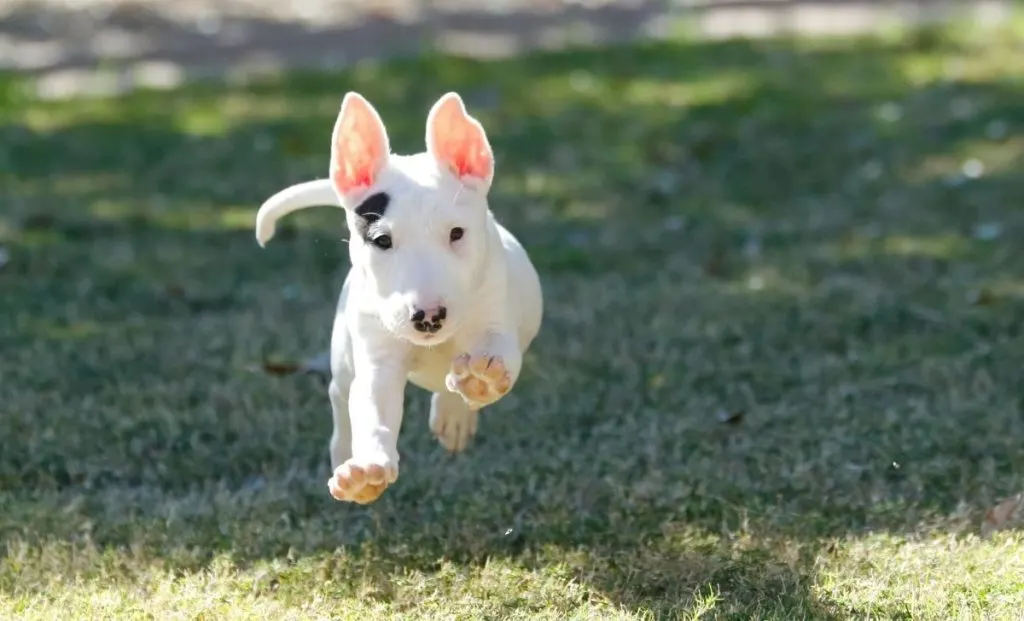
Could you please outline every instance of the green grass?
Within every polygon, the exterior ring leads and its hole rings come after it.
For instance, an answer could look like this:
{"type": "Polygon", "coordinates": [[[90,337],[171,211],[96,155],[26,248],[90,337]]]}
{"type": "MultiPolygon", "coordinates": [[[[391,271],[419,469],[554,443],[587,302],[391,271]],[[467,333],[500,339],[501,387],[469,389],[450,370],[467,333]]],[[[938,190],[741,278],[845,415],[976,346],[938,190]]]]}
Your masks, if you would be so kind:
{"type": "Polygon", "coordinates": [[[1024,359],[1024,110],[1023,53],[1014,35],[963,31],[954,36],[820,41],[678,42],[533,56],[493,64],[432,57],[324,74],[291,74],[242,85],[205,84],[103,100],[34,101],[24,79],[8,76],[0,93],[0,243],[11,255],[0,282],[0,619],[602,618],[843,619],[1017,619],[1024,604],[1024,538],[1011,530],[980,538],[981,513],[999,499],[1024,489],[1024,398],[1018,383],[1024,359]],[[265,251],[253,241],[252,220],[260,200],[286,184],[326,174],[329,131],[343,93],[357,88],[379,107],[400,153],[422,149],[426,109],[444,91],[457,88],[486,125],[499,158],[492,208],[528,247],[543,278],[546,322],[514,393],[486,412],[470,451],[450,458],[428,434],[425,393],[409,389],[399,482],[368,508],[338,504],[327,493],[330,417],[325,388],[314,376],[266,376],[259,361],[305,357],[327,347],[334,302],[347,266],[342,214],[327,208],[294,216],[265,251]]]}

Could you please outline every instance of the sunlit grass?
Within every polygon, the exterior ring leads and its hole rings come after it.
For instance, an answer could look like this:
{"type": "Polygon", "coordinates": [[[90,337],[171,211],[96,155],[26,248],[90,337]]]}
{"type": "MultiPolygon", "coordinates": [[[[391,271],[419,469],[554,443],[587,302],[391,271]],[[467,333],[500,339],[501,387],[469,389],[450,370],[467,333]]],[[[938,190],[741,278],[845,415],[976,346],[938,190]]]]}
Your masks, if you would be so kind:
{"type": "Polygon", "coordinates": [[[834,597],[846,607],[866,614],[888,616],[902,615],[911,618],[969,619],[978,617],[980,611],[1006,611],[997,618],[1013,618],[1013,606],[1019,606],[1024,596],[1024,557],[1019,554],[1022,542],[1019,536],[1001,537],[988,543],[972,537],[966,538],[937,534],[927,537],[909,539],[884,535],[875,535],[840,543],[835,558],[821,564],[818,590],[825,596],[834,597]]]}

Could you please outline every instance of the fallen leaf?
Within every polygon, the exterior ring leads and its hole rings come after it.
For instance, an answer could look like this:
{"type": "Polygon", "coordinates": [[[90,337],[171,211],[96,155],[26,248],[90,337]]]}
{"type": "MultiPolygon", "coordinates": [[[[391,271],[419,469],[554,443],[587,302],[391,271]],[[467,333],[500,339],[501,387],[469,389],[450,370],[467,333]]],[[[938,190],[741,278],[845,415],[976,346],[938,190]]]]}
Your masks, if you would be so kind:
{"type": "Polygon", "coordinates": [[[1024,493],[1020,493],[1001,502],[987,511],[981,527],[982,536],[987,537],[996,531],[1012,527],[1021,522],[1024,517],[1024,493]]]}
{"type": "Polygon", "coordinates": [[[265,372],[271,375],[282,376],[294,374],[300,371],[302,367],[300,364],[292,362],[275,362],[264,360],[262,363],[262,367],[265,372]]]}
{"type": "Polygon", "coordinates": [[[330,374],[330,351],[325,351],[302,362],[286,361],[279,361],[263,360],[261,364],[262,370],[268,374],[278,376],[284,376],[298,374],[309,374],[323,376],[329,378],[330,374]]]}

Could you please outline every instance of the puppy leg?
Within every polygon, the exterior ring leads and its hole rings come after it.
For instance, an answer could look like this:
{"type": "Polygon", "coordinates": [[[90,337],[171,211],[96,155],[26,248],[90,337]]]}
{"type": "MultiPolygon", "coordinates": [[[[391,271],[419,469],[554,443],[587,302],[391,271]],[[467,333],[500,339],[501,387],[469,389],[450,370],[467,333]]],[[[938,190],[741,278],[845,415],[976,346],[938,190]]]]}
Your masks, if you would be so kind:
{"type": "Polygon", "coordinates": [[[432,433],[436,436],[443,447],[452,452],[460,452],[466,448],[470,440],[477,433],[478,415],[478,410],[470,408],[460,394],[449,392],[433,393],[431,400],[431,405],[429,422],[432,433]]]}
{"type": "Polygon", "coordinates": [[[346,377],[339,377],[336,374],[330,383],[328,390],[333,416],[333,431],[330,441],[329,449],[332,471],[336,469],[352,457],[352,433],[348,403],[350,379],[346,377]]]}
{"type": "Polygon", "coordinates": [[[362,332],[352,331],[353,378],[348,393],[348,414],[351,455],[336,467],[328,485],[331,495],[337,500],[367,504],[379,498],[390,484],[396,482],[399,472],[397,443],[403,416],[404,389],[407,382],[406,347],[394,341],[385,341],[386,335],[368,338],[366,333],[377,328],[371,325],[362,332]]]}
{"type": "Polygon", "coordinates": [[[354,373],[351,338],[345,316],[345,307],[347,303],[349,286],[347,277],[339,299],[332,332],[330,353],[326,356],[319,356],[318,359],[326,358],[331,379],[328,390],[333,417],[333,431],[330,441],[329,448],[332,472],[352,457],[352,435],[349,406],[349,395],[354,373]]]}
{"type": "Polygon", "coordinates": [[[522,354],[516,337],[513,332],[492,330],[471,341],[468,351],[456,357],[446,378],[446,384],[449,390],[462,396],[469,408],[476,410],[495,402],[509,392],[517,379],[522,365],[522,354]]]}

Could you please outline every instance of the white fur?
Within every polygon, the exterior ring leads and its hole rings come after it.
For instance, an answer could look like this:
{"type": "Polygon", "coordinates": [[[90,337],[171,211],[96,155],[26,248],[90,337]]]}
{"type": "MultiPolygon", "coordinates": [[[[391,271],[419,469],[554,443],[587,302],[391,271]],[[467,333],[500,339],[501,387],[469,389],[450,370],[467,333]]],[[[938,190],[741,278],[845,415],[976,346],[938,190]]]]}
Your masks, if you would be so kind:
{"type": "MultiPolygon", "coordinates": [[[[506,394],[519,376],[523,355],[539,331],[543,307],[541,285],[536,271],[518,240],[495,220],[486,200],[492,177],[459,178],[436,156],[430,121],[443,101],[462,101],[451,93],[440,99],[428,115],[427,152],[405,156],[387,153],[372,186],[345,194],[328,179],[300,183],[275,194],[260,207],[256,222],[256,237],[262,247],[273,235],[276,220],[299,209],[317,205],[343,206],[352,238],[349,243],[351,266],[339,297],[331,341],[332,380],[328,389],[335,423],[329,451],[335,475],[328,484],[335,499],[370,503],[399,475],[397,441],[402,421],[404,389],[407,381],[431,392],[430,427],[447,450],[462,451],[476,431],[478,410],[506,394]],[[359,218],[353,210],[367,197],[382,190],[392,198],[380,222],[394,241],[391,250],[378,249],[355,234],[359,218]],[[412,309],[431,308],[446,306],[448,316],[435,334],[417,331],[410,320],[412,309]],[[462,240],[451,242],[448,235],[454,226],[466,230],[462,240]],[[509,388],[500,391],[503,380],[509,388]]],[[[381,122],[382,141],[388,142],[381,122]]]]}
{"type": "Polygon", "coordinates": [[[256,237],[261,248],[272,238],[276,231],[276,222],[292,212],[315,205],[340,205],[335,191],[330,183],[322,179],[308,182],[296,184],[278,192],[264,203],[258,211],[256,221],[256,237]]]}

